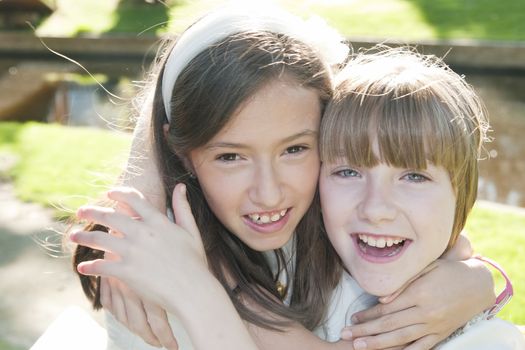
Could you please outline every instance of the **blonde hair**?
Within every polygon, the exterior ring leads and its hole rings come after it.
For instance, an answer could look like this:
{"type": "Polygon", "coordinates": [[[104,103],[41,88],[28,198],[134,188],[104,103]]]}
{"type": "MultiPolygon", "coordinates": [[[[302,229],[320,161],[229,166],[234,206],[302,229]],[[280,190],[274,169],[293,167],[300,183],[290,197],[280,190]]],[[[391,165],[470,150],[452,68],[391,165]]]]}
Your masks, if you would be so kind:
{"type": "Polygon", "coordinates": [[[483,104],[472,88],[463,78],[453,71],[438,57],[420,54],[409,48],[398,48],[378,47],[371,51],[356,54],[336,78],[336,87],[333,99],[328,105],[321,125],[320,148],[322,161],[332,161],[343,156],[354,166],[372,167],[382,162],[395,167],[425,169],[428,162],[443,167],[448,171],[456,197],[455,219],[448,248],[454,244],[476,199],[478,179],[478,161],[489,126],[483,104]],[[377,136],[379,154],[375,155],[371,147],[377,136]]]}

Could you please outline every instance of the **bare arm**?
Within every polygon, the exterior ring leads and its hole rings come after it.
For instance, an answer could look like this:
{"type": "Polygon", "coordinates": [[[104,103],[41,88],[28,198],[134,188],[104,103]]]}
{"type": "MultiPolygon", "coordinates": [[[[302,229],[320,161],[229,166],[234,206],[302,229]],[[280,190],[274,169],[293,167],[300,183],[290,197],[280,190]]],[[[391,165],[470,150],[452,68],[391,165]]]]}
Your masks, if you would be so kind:
{"type": "MultiPolygon", "coordinates": [[[[151,302],[142,299],[124,283],[112,277],[101,278],[100,296],[101,303],[105,310],[111,313],[115,318],[132,332],[139,336],[147,343],[154,346],[162,346],[167,349],[174,350],[178,347],[168,320],[166,311],[161,307],[151,302]]],[[[125,169],[121,174],[118,181],[119,185],[134,187],[144,194],[149,202],[162,213],[166,212],[165,198],[162,184],[155,161],[153,140],[151,140],[151,119],[152,91],[144,102],[134,130],[130,151],[125,169]]],[[[118,206],[117,210],[130,216],[134,215],[126,207],[118,206]]],[[[110,253],[106,253],[105,258],[109,260],[116,258],[110,253]]]]}
{"type": "Polygon", "coordinates": [[[165,212],[166,208],[165,198],[162,184],[155,160],[154,146],[154,142],[151,138],[151,129],[152,119],[149,111],[146,110],[151,106],[152,96],[149,96],[144,103],[144,109],[141,113],[137,121],[134,131],[130,152],[125,170],[121,175],[119,182],[122,186],[126,186],[135,188],[144,195],[151,204],[161,212],[165,212]]]}
{"type": "Polygon", "coordinates": [[[70,237],[74,242],[97,249],[111,252],[120,258],[116,260],[97,260],[83,263],[78,266],[79,273],[116,278],[138,292],[141,298],[162,306],[181,320],[196,349],[266,349],[270,350],[285,349],[352,349],[351,344],[342,342],[336,343],[324,342],[300,325],[294,325],[283,332],[270,331],[250,325],[247,327],[238,314],[223,287],[209,271],[200,235],[182,190],[183,185],[179,185],[175,188],[173,205],[177,224],[171,222],[154,208],[136,191],[129,189],[114,190],[109,194],[110,198],[131,208],[141,220],[137,220],[108,208],[98,207],[85,207],[80,209],[78,213],[79,218],[99,223],[121,233],[118,237],[97,231],[75,233],[70,237]]]}
{"type": "Polygon", "coordinates": [[[470,241],[466,234],[463,231],[458,237],[456,242],[442,257],[443,259],[453,261],[458,261],[467,260],[472,257],[474,252],[470,241]]]}

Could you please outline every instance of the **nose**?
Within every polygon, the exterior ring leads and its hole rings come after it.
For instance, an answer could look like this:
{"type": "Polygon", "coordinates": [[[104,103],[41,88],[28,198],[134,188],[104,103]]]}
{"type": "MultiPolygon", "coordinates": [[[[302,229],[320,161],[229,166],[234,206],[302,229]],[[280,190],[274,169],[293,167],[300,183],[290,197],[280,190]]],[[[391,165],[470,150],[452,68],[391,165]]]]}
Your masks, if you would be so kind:
{"type": "Polygon", "coordinates": [[[391,187],[386,181],[378,179],[371,179],[366,185],[359,202],[358,209],[358,213],[361,219],[367,221],[372,224],[378,224],[385,221],[390,221],[395,219],[397,213],[397,209],[395,205],[394,196],[391,187]]]}
{"type": "Polygon", "coordinates": [[[283,202],[284,196],[283,187],[283,183],[277,167],[270,161],[262,163],[256,168],[249,194],[252,202],[259,207],[266,210],[279,209],[279,205],[283,202]]]}

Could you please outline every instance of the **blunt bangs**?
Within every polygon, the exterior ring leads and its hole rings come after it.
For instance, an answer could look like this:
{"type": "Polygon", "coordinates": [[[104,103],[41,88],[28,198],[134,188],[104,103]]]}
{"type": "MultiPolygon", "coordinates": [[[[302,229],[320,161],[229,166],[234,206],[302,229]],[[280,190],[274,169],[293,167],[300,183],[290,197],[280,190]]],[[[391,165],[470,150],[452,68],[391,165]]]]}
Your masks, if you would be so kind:
{"type": "Polygon", "coordinates": [[[380,163],[402,168],[425,169],[429,161],[436,166],[442,166],[449,172],[453,184],[457,184],[469,163],[477,162],[482,140],[488,126],[484,118],[483,107],[475,97],[474,93],[462,78],[453,73],[449,75],[442,67],[425,67],[421,70],[421,63],[405,62],[391,62],[387,59],[380,67],[375,63],[351,62],[339,78],[333,100],[327,106],[321,127],[320,150],[321,160],[331,162],[344,159],[353,166],[372,167],[380,163]],[[362,69],[358,71],[351,66],[360,64],[369,64],[371,69],[362,69]],[[377,141],[377,154],[372,149],[377,141]],[[397,67],[387,66],[397,63],[397,67]]]}
{"type": "Polygon", "coordinates": [[[327,106],[321,123],[320,138],[320,154],[322,162],[334,162],[347,161],[349,165],[359,167],[373,167],[381,163],[396,167],[412,169],[425,169],[429,163],[444,167],[448,172],[456,197],[456,211],[454,225],[449,247],[453,245],[464,225],[468,214],[476,199],[478,179],[478,164],[484,141],[491,141],[487,136],[489,126],[483,104],[470,85],[435,56],[422,55],[409,48],[393,48],[377,47],[371,52],[358,53],[335,78],[335,91],[333,99],[327,106]]]}

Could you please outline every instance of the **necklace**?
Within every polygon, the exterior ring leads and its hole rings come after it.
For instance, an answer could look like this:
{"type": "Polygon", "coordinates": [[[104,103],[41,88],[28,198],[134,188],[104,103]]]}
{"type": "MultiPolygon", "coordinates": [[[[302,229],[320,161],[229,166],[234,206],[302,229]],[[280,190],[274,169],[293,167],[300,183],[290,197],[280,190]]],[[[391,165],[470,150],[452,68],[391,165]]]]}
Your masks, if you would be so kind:
{"type": "Polygon", "coordinates": [[[286,290],[286,285],[283,284],[279,281],[276,282],[276,288],[282,300],[283,299],[285,298],[286,290]]]}

